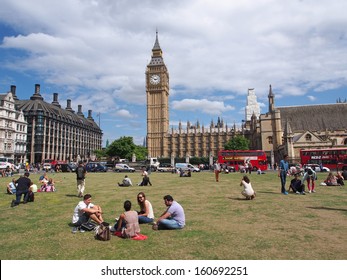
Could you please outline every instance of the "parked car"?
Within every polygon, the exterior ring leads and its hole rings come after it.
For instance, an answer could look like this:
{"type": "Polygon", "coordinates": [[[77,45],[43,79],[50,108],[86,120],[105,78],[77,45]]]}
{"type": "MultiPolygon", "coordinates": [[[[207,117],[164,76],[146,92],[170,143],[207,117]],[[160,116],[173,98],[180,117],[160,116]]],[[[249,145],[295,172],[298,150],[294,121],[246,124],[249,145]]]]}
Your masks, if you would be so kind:
{"type": "Polygon", "coordinates": [[[77,165],[73,163],[69,163],[68,166],[70,168],[71,172],[75,172],[77,168],[77,165]]]}
{"type": "Polygon", "coordinates": [[[162,163],[158,166],[160,167],[157,167],[157,171],[162,172],[172,172],[175,168],[170,164],[166,163],[162,163]]]}
{"type": "Polygon", "coordinates": [[[191,165],[193,164],[185,163],[176,163],[175,166],[176,169],[183,169],[181,170],[186,171],[190,170],[192,172],[200,172],[200,169],[198,167],[191,165]]]}
{"type": "Polygon", "coordinates": [[[135,172],[135,169],[131,167],[130,167],[126,164],[116,164],[114,171],[117,172],[135,172]]]}
{"type": "Polygon", "coordinates": [[[307,164],[302,167],[305,169],[308,167],[309,167],[313,168],[311,169],[317,172],[330,172],[330,169],[326,167],[323,167],[322,171],[321,168],[319,164],[307,164]]]}
{"type": "Polygon", "coordinates": [[[61,163],[63,164],[59,164],[61,172],[75,172],[77,167],[75,164],[71,163],[61,163]]]}
{"type": "Polygon", "coordinates": [[[46,171],[50,171],[52,169],[52,165],[49,163],[44,163],[43,165],[43,169],[46,171]]]}
{"type": "Polygon", "coordinates": [[[107,167],[97,162],[90,162],[88,163],[87,163],[85,167],[87,172],[107,172],[107,167]]]}

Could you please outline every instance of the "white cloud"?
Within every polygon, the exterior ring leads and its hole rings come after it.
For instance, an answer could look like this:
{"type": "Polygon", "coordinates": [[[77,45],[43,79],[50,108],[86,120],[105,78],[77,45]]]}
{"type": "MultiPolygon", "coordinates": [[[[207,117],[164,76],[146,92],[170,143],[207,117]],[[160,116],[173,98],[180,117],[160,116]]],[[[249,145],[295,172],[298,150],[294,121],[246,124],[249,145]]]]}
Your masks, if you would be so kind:
{"type": "Polygon", "coordinates": [[[180,101],[173,101],[172,104],[172,108],[176,110],[186,111],[203,112],[210,115],[218,115],[222,113],[227,111],[234,110],[234,106],[226,105],[222,102],[216,101],[210,101],[206,99],[200,99],[202,100],[194,99],[184,99],[180,101]]]}
{"type": "Polygon", "coordinates": [[[116,111],[114,115],[122,118],[132,118],[135,116],[131,114],[128,110],[122,109],[120,110],[117,111],[117,113],[116,111]]]}
{"type": "Polygon", "coordinates": [[[307,98],[311,101],[315,101],[316,99],[316,97],[311,95],[307,96],[307,98]]]}

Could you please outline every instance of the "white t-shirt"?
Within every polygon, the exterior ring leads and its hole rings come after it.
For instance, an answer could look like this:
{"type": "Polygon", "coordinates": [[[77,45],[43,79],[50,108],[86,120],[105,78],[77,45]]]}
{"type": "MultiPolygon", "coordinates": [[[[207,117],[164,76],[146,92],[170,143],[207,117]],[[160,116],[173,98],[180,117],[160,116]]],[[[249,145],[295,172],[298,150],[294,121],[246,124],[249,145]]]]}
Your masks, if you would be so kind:
{"type": "Polygon", "coordinates": [[[74,213],[72,219],[72,223],[74,223],[78,222],[80,216],[84,214],[83,209],[88,208],[88,209],[94,207],[94,204],[92,203],[91,202],[88,206],[84,201],[80,201],[76,207],[75,206],[74,213]]]}
{"type": "Polygon", "coordinates": [[[36,193],[38,189],[38,186],[35,184],[34,184],[29,187],[31,187],[33,192],[36,193]]]}
{"type": "Polygon", "coordinates": [[[148,213],[147,217],[153,219],[154,219],[154,212],[151,204],[147,199],[145,202],[148,209],[148,213]]]}

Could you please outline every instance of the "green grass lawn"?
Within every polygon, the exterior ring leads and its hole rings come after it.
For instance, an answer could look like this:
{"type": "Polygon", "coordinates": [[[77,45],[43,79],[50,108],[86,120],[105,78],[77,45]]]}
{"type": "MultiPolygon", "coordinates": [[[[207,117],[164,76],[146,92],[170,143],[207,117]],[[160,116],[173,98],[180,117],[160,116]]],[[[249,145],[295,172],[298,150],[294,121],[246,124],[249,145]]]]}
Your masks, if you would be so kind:
{"type": "MultiPolygon", "coordinates": [[[[150,176],[153,187],[142,187],[138,186],[123,188],[117,186],[125,174],[109,172],[105,173],[88,174],[86,181],[86,193],[92,193],[93,202],[103,208],[105,221],[112,223],[123,210],[123,203],[127,198],[133,202],[133,209],[139,210],[136,200],[137,193],[143,190],[152,204],[157,218],[165,209],[162,196],[170,194],[184,207],[186,216],[186,226],[183,230],[165,231],[153,231],[150,225],[141,225],[141,232],[149,237],[144,241],[126,240],[113,236],[109,242],[103,242],[95,240],[92,232],[71,234],[70,224],[74,208],[81,199],[77,197],[75,174],[65,173],[49,174],[56,182],[57,193],[36,193],[35,203],[21,204],[13,209],[9,205],[14,196],[6,195],[5,190],[10,178],[0,178],[2,189],[0,196],[1,222],[0,232],[1,260],[45,260],[77,260],[90,259],[111,260],[115,259],[124,260],[227,260],[231,259],[248,260],[303,260],[308,259],[343,260],[347,258],[347,187],[328,187],[318,186],[316,194],[298,195],[291,193],[287,196],[280,194],[280,181],[275,172],[259,175],[254,173],[250,175],[253,187],[257,193],[256,199],[248,202],[242,198],[240,183],[242,173],[221,174],[219,183],[215,183],[213,172],[193,173],[191,178],[179,178],[178,174],[164,173],[152,173],[150,176]]],[[[141,180],[140,172],[129,175],[135,185],[141,180]]],[[[31,174],[29,178],[38,184],[39,174],[31,174]]],[[[318,183],[324,179],[327,174],[319,174],[318,183]]]]}

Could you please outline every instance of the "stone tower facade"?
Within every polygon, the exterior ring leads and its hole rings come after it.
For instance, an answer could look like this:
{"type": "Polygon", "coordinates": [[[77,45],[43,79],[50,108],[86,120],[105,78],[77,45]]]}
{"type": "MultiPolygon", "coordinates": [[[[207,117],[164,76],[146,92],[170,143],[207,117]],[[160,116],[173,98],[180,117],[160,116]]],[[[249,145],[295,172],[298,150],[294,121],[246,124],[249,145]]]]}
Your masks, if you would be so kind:
{"type": "Polygon", "coordinates": [[[250,89],[248,89],[247,102],[247,104],[245,108],[245,120],[249,122],[254,114],[256,118],[259,118],[260,114],[260,107],[257,101],[257,99],[254,88],[250,89]]]}
{"type": "Polygon", "coordinates": [[[163,59],[163,55],[158,38],[158,31],[156,35],[155,43],[152,49],[152,55],[150,63],[147,65],[146,74],[147,116],[147,139],[148,157],[162,157],[164,154],[164,148],[166,145],[167,137],[164,137],[168,134],[169,126],[169,74],[163,59]]]}

